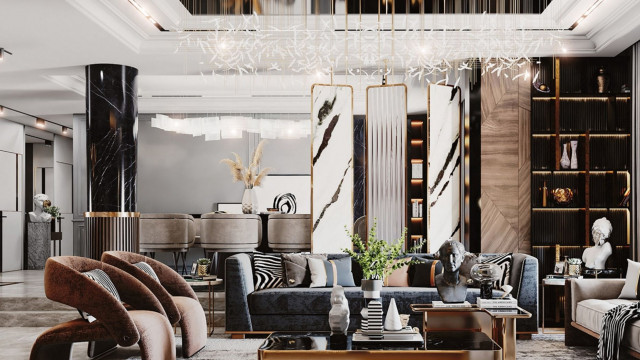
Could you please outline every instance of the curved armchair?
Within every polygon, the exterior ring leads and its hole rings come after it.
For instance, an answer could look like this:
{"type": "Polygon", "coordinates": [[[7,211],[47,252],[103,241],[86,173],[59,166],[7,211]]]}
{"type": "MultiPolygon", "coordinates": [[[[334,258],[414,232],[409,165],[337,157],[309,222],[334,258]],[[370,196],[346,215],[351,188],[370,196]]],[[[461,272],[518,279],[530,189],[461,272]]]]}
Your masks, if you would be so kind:
{"type": "Polygon", "coordinates": [[[43,332],[36,340],[31,351],[30,360],[51,359],[70,359],[73,343],[90,341],[107,342],[114,342],[121,346],[129,346],[139,343],[142,359],[175,359],[175,349],[173,332],[162,305],[149,289],[132,276],[117,268],[92,259],[69,256],[48,258],[45,266],[44,283],[47,298],[90,313],[97,320],[91,323],[82,319],[74,320],[62,323],[43,332]],[[132,306],[135,310],[128,311],[115,297],[99,284],[81,273],[96,269],[104,270],[118,291],[122,301],[132,306]]]}
{"type": "Polygon", "coordinates": [[[179,323],[182,330],[183,345],[182,350],[184,357],[191,357],[206,346],[207,333],[206,315],[194,291],[184,279],[165,264],[145,256],[128,252],[108,251],[103,253],[101,260],[105,263],[112,265],[130,274],[147,286],[160,301],[167,314],[169,320],[172,324],[179,323]],[[159,282],[139,268],[132,264],[144,262],[151,266],[158,278],[159,282]]]}
{"type": "Polygon", "coordinates": [[[311,218],[309,214],[274,214],[269,216],[267,225],[268,227],[268,243],[270,248],[275,252],[290,252],[309,251],[311,248],[311,218]]]}
{"type": "Polygon", "coordinates": [[[185,265],[186,255],[190,247],[194,245],[196,233],[194,219],[191,215],[183,214],[166,213],[166,214],[146,213],[140,215],[140,252],[145,253],[151,253],[153,258],[155,252],[172,252],[174,257],[174,267],[177,272],[179,259],[182,259],[183,271],[185,271],[185,265]]]}
{"type": "Polygon", "coordinates": [[[261,219],[258,215],[252,214],[224,214],[208,213],[201,216],[201,245],[206,251],[215,252],[247,252],[254,251],[260,244],[262,237],[262,224],[261,219]]]}

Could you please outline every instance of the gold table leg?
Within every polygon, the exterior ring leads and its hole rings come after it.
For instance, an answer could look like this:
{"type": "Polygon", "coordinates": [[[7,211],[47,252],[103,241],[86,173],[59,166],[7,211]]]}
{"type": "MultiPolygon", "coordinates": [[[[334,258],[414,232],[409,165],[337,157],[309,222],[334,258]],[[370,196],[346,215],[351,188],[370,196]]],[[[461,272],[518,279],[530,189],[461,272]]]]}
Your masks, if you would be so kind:
{"type": "Polygon", "coordinates": [[[213,286],[210,281],[208,284],[208,305],[209,325],[210,327],[209,336],[212,336],[214,332],[214,297],[213,286]]]}

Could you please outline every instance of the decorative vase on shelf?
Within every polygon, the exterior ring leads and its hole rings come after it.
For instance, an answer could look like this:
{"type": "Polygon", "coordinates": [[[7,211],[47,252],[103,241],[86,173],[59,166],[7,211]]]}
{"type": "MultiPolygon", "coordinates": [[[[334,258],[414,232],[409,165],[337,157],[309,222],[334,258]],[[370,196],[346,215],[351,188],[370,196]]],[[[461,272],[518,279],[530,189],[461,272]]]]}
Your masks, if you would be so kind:
{"type": "Polygon", "coordinates": [[[258,205],[257,196],[254,188],[246,188],[243,195],[242,200],[242,210],[244,214],[253,214],[257,213],[258,205]]]}
{"type": "Polygon", "coordinates": [[[571,169],[578,169],[578,157],[577,153],[578,141],[576,140],[572,140],[571,142],[570,140],[571,146],[571,153],[572,151],[570,165],[571,169]]]}
{"type": "Polygon", "coordinates": [[[606,69],[602,66],[598,69],[597,76],[597,85],[598,93],[605,93],[609,91],[610,78],[606,71],[606,69]]]}
{"type": "Polygon", "coordinates": [[[563,169],[567,169],[570,168],[571,164],[570,157],[569,159],[568,152],[568,143],[564,143],[563,146],[563,153],[560,162],[560,164],[563,169]]]}
{"type": "Polygon", "coordinates": [[[373,300],[380,300],[381,296],[380,297],[380,292],[383,285],[383,281],[378,279],[363,279],[361,282],[361,287],[364,296],[365,302],[364,306],[367,307],[369,302],[373,300]]]}

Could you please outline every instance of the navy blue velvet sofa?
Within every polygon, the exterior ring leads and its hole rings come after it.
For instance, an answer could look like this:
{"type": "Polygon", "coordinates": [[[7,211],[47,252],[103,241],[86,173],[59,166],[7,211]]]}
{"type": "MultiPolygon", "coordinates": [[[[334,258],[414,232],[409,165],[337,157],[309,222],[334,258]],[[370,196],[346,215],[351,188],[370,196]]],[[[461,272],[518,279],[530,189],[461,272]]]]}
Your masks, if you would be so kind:
{"type": "MultiPolygon", "coordinates": [[[[285,287],[254,291],[254,281],[251,254],[241,253],[227,258],[225,265],[225,293],[226,332],[233,334],[241,334],[255,332],[288,331],[329,331],[328,318],[331,288],[285,287]]],[[[514,253],[511,269],[510,284],[513,288],[512,295],[518,299],[519,306],[533,314],[530,319],[518,319],[517,324],[517,333],[522,334],[538,333],[538,260],[532,256],[514,253]]],[[[417,303],[425,304],[440,299],[436,287],[383,287],[381,294],[383,301],[383,308],[386,309],[391,298],[395,299],[400,314],[412,314],[410,321],[411,326],[421,327],[421,316],[411,312],[410,305],[417,303]]],[[[363,304],[363,294],[359,286],[361,270],[357,263],[353,262],[351,267],[357,287],[345,287],[345,293],[348,300],[351,314],[350,331],[359,328],[360,314],[363,304]]],[[[468,288],[467,300],[474,305],[479,295],[479,288],[468,288]]],[[[328,259],[342,257],[346,254],[329,254],[328,259]]],[[[502,291],[494,290],[494,296],[502,294],[502,291]]]]}

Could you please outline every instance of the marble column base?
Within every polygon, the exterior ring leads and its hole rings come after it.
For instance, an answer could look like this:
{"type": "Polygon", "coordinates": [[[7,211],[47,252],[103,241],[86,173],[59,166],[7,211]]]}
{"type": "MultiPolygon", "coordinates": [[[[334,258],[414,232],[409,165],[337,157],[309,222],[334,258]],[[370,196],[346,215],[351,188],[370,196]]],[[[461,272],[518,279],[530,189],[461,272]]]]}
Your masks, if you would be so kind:
{"type": "Polygon", "coordinates": [[[37,223],[27,223],[28,231],[28,239],[27,248],[28,256],[27,269],[32,270],[37,270],[44,269],[46,261],[51,255],[51,226],[49,222],[41,222],[37,223]]]}

